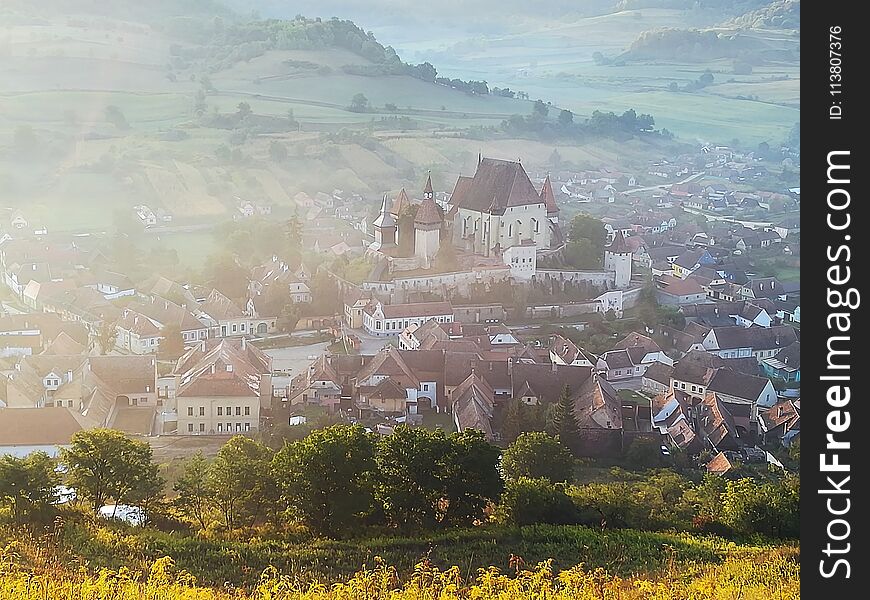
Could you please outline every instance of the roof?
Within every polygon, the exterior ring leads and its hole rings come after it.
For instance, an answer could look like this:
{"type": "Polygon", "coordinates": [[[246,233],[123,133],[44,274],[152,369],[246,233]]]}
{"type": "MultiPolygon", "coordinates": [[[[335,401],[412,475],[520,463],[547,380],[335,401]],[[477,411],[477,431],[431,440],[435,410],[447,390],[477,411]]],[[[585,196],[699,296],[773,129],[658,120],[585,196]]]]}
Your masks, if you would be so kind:
{"type": "Polygon", "coordinates": [[[523,166],[518,162],[484,158],[479,163],[475,174],[470,184],[455,187],[451,202],[465,209],[494,214],[503,214],[506,208],[518,206],[543,204],[542,198],[532,184],[523,166]]]}
{"type": "Polygon", "coordinates": [[[412,204],[404,188],[402,188],[392,204],[390,212],[394,217],[398,217],[402,215],[405,209],[407,209],[412,204]]]}
{"type": "Polygon", "coordinates": [[[675,296],[706,295],[705,291],[696,280],[692,278],[682,279],[666,274],[658,278],[657,284],[658,291],[667,294],[675,296]]]}
{"type": "Polygon", "coordinates": [[[717,370],[710,381],[707,389],[724,395],[747,400],[757,400],[761,393],[770,382],[765,378],[744,374],[729,368],[725,367],[717,370]]]}
{"type": "Polygon", "coordinates": [[[617,230],[613,240],[605,249],[609,252],[618,254],[625,253],[632,253],[633,251],[631,247],[626,242],[621,230],[617,230]]]}
{"type": "Polygon", "coordinates": [[[430,317],[448,315],[453,315],[453,310],[452,305],[448,302],[432,302],[401,304],[390,304],[386,305],[379,302],[373,307],[371,305],[366,309],[369,314],[373,313],[379,305],[386,319],[393,319],[417,317],[430,317]]]}
{"type": "Polygon", "coordinates": [[[799,339],[795,329],[786,325],[767,327],[743,327],[739,326],[717,327],[713,329],[719,349],[750,348],[754,350],[765,350],[788,346],[799,339]]]}
{"type": "Polygon", "coordinates": [[[426,198],[421,204],[418,209],[414,221],[415,225],[440,225],[443,219],[441,210],[432,198],[426,198]]]}
{"type": "Polygon", "coordinates": [[[459,176],[454,187],[450,200],[451,208],[448,214],[451,218],[458,210],[458,206],[457,202],[467,194],[473,180],[473,177],[463,176],[459,176]]]}
{"type": "Polygon", "coordinates": [[[753,278],[743,285],[752,291],[754,298],[773,298],[785,294],[782,283],[777,279],[773,277],[768,277],[764,278],[753,278]]]}
{"type": "Polygon", "coordinates": [[[630,368],[635,364],[633,361],[631,356],[627,350],[613,350],[603,354],[601,357],[606,364],[608,369],[630,368]]]}
{"type": "Polygon", "coordinates": [[[383,198],[382,204],[379,216],[375,220],[372,224],[376,227],[385,228],[394,227],[396,224],[395,219],[388,209],[388,201],[386,193],[383,198]]]}
{"type": "Polygon", "coordinates": [[[553,191],[549,174],[546,177],[542,187],[540,196],[546,207],[548,216],[553,216],[559,214],[559,208],[556,202],[555,196],[553,191]]]}
{"type": "Polygon", "coordinates": [[[783,370],[796,371],[800,369],[800,342],[796,341],[781,350],[772,358],[764,361],[774,368],[783,370]]]}
{"type": "Polygon", "coordinates": [[[724,452],[719,452],[716,456],[707,463],[705,467],[709,473],[720,475],[725,474],[734,467],[724,452]]]}
{"type": "Polygon", "coordinates": [[[109,355],[105,356],[96,356],[88,358],[88,367],[90,371],[114,390],[121,394],[154,392],[156,388],[156,362],[154,356],[126,356],[109,355]]]}
{"type": "Polygon", "coordinates": [[[799,424],[800,416],[800,412],[791,399],[786,399],[775,404],[768,409],[759,413],[759,417],[761,421],[763,429],[769,431],[783,425],[785,432],[799,424]]]}
{"type": "Polygon", "coordinates": [[[233,301],[216,289],[214,288],[201,306],[201,311],[218,321],[243,317],[244,313],[233,301]]]}
{"type": "Polygon", "coordinates": [[[687,269],[691,269],[698,265],[701,258],[706,252],[706,250],[700,249],[698,250],[692,250],[684,252],[678,256],[678,257],[674,262],[674,264],[687,269]]]}
{"type": "Polygon", "coordinates": [[[86,346],[78,342],[65,332],[61,331],[49,344],[41,354],[46,355],[70,355],[81,354],[87,351],[86,346]]]}
{"type": "Polygon", "coordinates": [[[466,429],[476,429],[483,432],[489,441],[494,439],[491,424],[494,408],[494,393],[492,387],[482,378],[473,372],[457,386],[453,393],[453,412],[461,432],[466,429]]]}
{"type": "Polygon", "coordinates": [[[256,397],[265,392],[260,389],[261,375],[271,373],[271,359],[260,350],[243,340],[234,340],[225,338],[218,341],[202,342],[194,346],[178,360],[175,371],[180,377],[180,383],[176,392],[176,397],[218,396],[239,397],[256,397]]]}
{"type": "Polygon", "coordinates": [[[660,362],[655,362],[648,367],[644,373],[643,377],[655,381],[669,387],[671,378],[674,371],[674,367],[660,362]]]}
{"type": "Polygon", "coordinates": [[[516,398],[525,395],[532,395],[538,398],[542,403],[557,402],[566,386],[575,394],[585,382],[592,376],[592,367],[549,364],[531,364],[513,361],[510,367],[512,396],[516,398]]]}
{"type": "Polygon", "coordinates": [[[73,435],[83,429],[72,413],[68,408],[7,408],[0,411],[0,447],[7,446],[56,446],[69,444],[73,435]]]}
{"type": "Polygon", "coordinates": [[[614,346],[614,349],[626,349],[632,347],[641,347],[648,353],[658,352],[661,351],[661,347],[650,337],[636,332],[632,332],[628,334],[614,346]]]}
{"type": "Polygon", "coordinates": [[[425,183],[423,191],[425,196],[426,195],[432,195],[433,193],[433,188],[431,180],[431,174],[427,174],[427,179],[425,183]]]}

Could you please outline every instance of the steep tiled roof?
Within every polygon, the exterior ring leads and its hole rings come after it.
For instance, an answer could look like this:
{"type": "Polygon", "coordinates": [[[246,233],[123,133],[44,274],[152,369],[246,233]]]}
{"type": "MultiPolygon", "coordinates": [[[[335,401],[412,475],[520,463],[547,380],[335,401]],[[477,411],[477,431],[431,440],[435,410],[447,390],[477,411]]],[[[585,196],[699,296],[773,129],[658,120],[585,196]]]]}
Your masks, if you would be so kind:
{"type": "Polygon", "coordinates": [[[415,225],[439,225],[443,220],[443,218],[441,210],[432,198],[426,198],[420,205],[415,216],[415,225]]]}
{"type": "Polygon", "coordinates": [[[465,208],[481,212],[490,212],[494,214],[503,214],[506,208],[517,206],[543,204],[540,194],[535,189],[522,165],[518,162],[484,158],[480,162],[470,184],[456,187],[451,202],[465,208]]]}
{"type": "Polygon", "coordinates": [[[494,439],[491,424],[494,408],[494,391],[484,379],[473,372],[457,387],[453,394],[453,412],[458,423],[460,431],[467,429],[476,429],[483,432],[490,441],[494,439]]]}
{"type": "Polygon", "coordinates": [[[180,358],[176,366],[176,372],[180,377],[180,383],[176,393],[176,397],[193,396],[258,396],[266,391],[260,389],[261,375],[271,373],[271,361],[263,352],[242,340],[223,339],[212,343],[203,342],[195,346],[180,358]]]}
{"type": "Polygon", "coordinates": [[[235,303],[226,296],[214,288],[201,306],[201,311],[214,319],[219,321],[223,320],[243,317],[244,313],[235,303]]]}
{"type": "Polygon", "coordinates": [[[556,201],[549,174],[546,177],[542,187],[540,196],[546,207],[548,216],[554,216],[559,214],[559,208],[556,201]]]}

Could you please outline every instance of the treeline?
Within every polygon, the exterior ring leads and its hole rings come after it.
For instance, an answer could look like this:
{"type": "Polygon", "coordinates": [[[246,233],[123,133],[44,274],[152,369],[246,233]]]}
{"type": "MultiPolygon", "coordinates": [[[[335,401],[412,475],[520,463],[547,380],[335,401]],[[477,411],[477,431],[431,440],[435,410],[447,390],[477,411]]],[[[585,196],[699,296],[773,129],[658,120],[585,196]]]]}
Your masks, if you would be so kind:
{"type": "MultiPolygon", "coordinates": [[[[470,94],[487,95],[490,91],[486,81],[466,81],[438,76],[436,68],[430,63],[411,64],[403,62],[392,47],[381,44],[370,31],[365,31],[352,21],[335,18],[324,20],[320,18],[309,19],[299,15],[292,20],[276,19],[227,24],[219,17],[208,23],[190,24],[191,29],[186,37],[200,44],[186,46],[176,43],[169,48],[176,68],[189,68],[195,61],[204,61],[207,71],[214,72],[227,68],[240,61],[247,61],[262,55],[269,50],[310,50],[341,48],[363,58],[371,64],[346,64],[341,69],[348,74],[366,76],[406,75],[428,82],[441,84],[470,94]]],[[[306,69],[306,65],[290,65],[306,69]]]]}
{"type": "MultiPolygon", "coordinates": [[[[535,100],[531,115],[513,115],[501,124],[502,131],[513,136],[524,137],[532,136],[541,139],[581,138],[587,136],[599,136],[625,139],[639,135],[655,133],[655,120],[650,114],[638,114],[634,109],[630,109],[619,115],[613,112],[594,111],[590,118],[577,122],[572,112],[566,109],[557,109],[539,100],[535,100]]],[[[658,134],[671,138],[672,134],[663,128],[658,134]]]]}
{"type": "MultiPolygon", "coordinates": [[[[788,538],[797,536],[799,477],[737,467],[730,477],[703,476],[690,469],[685,475],[666,468],[636,474],[616,469],[606,481],[575,485],[578,463],[562,440],[577,434],[563,410],[556,406],[556,438],[541,432],[523,433],[503,452],[487,442],[482,432],[472,430],[456,433],[401,426],[392,435],[378,436],[357,425],[335,425],[316,431],[275,451],[253,439],[242,436],[231,437],[212,460],[198,453],[188,460],[172,486],[173,498],[165,497],[166,483],[153,460],[150,446],[113,430],[99,429],[78,432],[57,463],[42,452],[24,458],[0,457],[0,504],[9,504],[14,519],[30,522],[51,520],[61,483],[75,489],[75,500],[96,512],[109,503],[137,506],[146,520],[171,528],[188,527],[208,532],[225,532],[302,525],[316,535],[334,538],[355,537],[383,530],[417,532],[462,528],[489,521],[513,525],[542,524],[582,524],[598,528],[673,529],[735,536],[760,535],[788,538]]],[[[627,450],[626,460],[643,468],[663,467],[664,460],[654,443],[636,442],[627,450]]]]}

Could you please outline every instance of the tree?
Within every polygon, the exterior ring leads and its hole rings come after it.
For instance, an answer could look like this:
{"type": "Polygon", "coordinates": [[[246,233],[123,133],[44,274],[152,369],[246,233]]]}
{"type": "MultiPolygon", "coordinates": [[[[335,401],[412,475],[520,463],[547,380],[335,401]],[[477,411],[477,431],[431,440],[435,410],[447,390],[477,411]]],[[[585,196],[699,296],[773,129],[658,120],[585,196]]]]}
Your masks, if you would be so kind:
{"type": "Polygon", "coordinates": [[[633,467],[645,469],[655,468],[663,466],[664,462],[664,458],[661,452],[660,445],[657,441],[646,438],[637,438],[631,442],[625,453],[626,462],[633,467]]]}
{"type": "Polygon", "coordinates": [[[278,330],[284,333],[291,334],[296,328],[297,324],[302,316],[302,312],[299,306],[295,303],[291,301],[284,305],[277,320],[277,326],[278,330]]]}
{"type": "Polygon", "coordinates": [[[43,452],[34,452],[25,457],[17,457],[10,455],[0,456],[0,502],[11,504],[12,515],[17,520],[30,518],[35,514],[45,510],[56,500],[56,489],[60,482],[60,476],[55,467],[55,461],[43,452]]]}
{"type": "Polygon", "coordinates": [[[161,332],[162,337],[160,338],[157,353],[159,358],[167,360],[175,360],[183,354],[185,350],[184,340],[179,325],[175,324],[167,324],[161,332]]]}
{"type": "Polygon", "coordinates": [[[574,460],[569,450],[556,439],[543,432],[531,432],[522,434],[508,448],[504,453],[502,459],[502,467],[506,480],[517,480],[523,477],[533,479],[545,479],[553,483],[570,481],[573,477],[574,460]]]}
{"type": "Polygon", "coordinates": [[[704,73],[698,78],[698,82],[702,87],[707,86],[712,84],[714,80],[713,74],[709,70],[704,73]]]}
{"type": "Polygon", "coordinates": [[[178,495],[174,502],[186,515],[190,517],[204,530],[207,526],[206,518],[212,497],[212,493],[207,484],[207,480],[209,472],[209,462],[204,456],[202,452],[198,451],[185,462],[184,469],[181,475],[173,486],[174,490],[178,495]]]}
{"type": "Polygon", "coordinates": [[[570,497],[566,493],[563,485],[555,484],[544,478],[536,479],[522,477],[517,480],[513,480],[508,482],[499,507],[502,519],[514,525],[520,526],[547,523],[548,524],[572,524],[577,523],[578,516],[576,508],[570,497]]]}
{"type": "Polygon", "coordinates": [[[396,428],[393,434],[385,436],[378,441],[376,456],[377,472],[376,497],[383,508],[387,519],[394,525],[420,529],[432,529],[439,521],[439,503],[444,496],[442,484],[443,459],[450,452],[450,444],[443,430],[430,430],[422,428],[411,428],[403,425],[396,428]]]}
{"type": "Polygon", "coordinates": [[[103,321],[98,327],[95,340],[99,348],[101,355],[105,355],[114,348],[118,336],[117,323],[113,322],[103,321]]]}
{"type": "Polygon", "coordinates": [[[367,112],[369,108],[369,101],[365,95],[361,93],[356,93],[353,97],[350,104],[349,109],[354,112],[367,112]]]}
{"type": "Polygon", "coordinates": [[[552,425],[552,431],[559,441],[574,452],[576,452],[580,441],[580,433],[575,414],[574,401],[569,387],[565,386],[554,411],[552,425]]]}
{"type": "Polygon", "coordinates": [[[210,466],[206,485],[215,506],[219,511],[226,529],[233,530],[243,526],[253,526],[263,517],[276,498],[275,488],[271,473],[272,452],[269,448],[258,442],[237,434],[231,438],[220,450],[210,466]]]}
{"type": "Polygon", "coordinates": [[[446,510],[441,520],[444,525],[469,526],[476,520],[483,519],[486,506],[498,499],[503,489],[503,483],[497,469],[500,450],[488,442],[483,432],[473,429],[468,429],[458,433],[453,433],[448,439],[450,450],[442,459],[444,472],[441,477],[443,496],[446,501],[446,510]]]}
{"type": "Polygon", "coordinates": [[[105,108],[105,117],[107,121],[121,131],[125,131],[130,129],[130,126],[125,116],[118,106],[110,105],[105,108]]]}
{"type": "Polygon", "coordinates": [[[375,443],[372,435],[359,425],[335,425],[324,429],[316,430],[302,440],[284,446],[275,456],[272,462],[273,473],[284,505],[316,534],[334,536],[348,533],[373,511],[373,479],[375,443]]]}
{"type": "Polygon", "coordinates": [[[558,118],[558,123],[564,128],[570,127],[574,121],[574,115],[570,110],[564,109],[560,111],[558,118]]]}
{"type": "Polygon", "coordinates": [[[75,488],[78,496],[87,500],[96,513],[110,498],[118,505],[147,496],[160,481],[152,461],[152,451],[150,445],[127,437],[121,432],[108,429],[92,429],[77,432],[72,438],[70,448],[61,450],[61,462],[67,467],[67,475],[70,486],[75,488]]]}
{"type": "Polygon", "coordinates": [[[269,154],[272,161],[278,163],[286,161],[288,157],[288,152],[286,146],[275,140],[271,140],[269,147],[269,154]]]}
{"type": "Polygon", "coordinates": [[[538,99],[533,104],[533,108],[532,115],[541,119],[546,118],[549,112],[549,108],[542,100],[538,99]]]}
{"type": "Polygon", "coordinates": [[[251,115],[252,111],[251,107],[249,103],[242,101],[237,106],[237,111],[236,115],[240,121],[245,119],[251,115]]]}
{"type": "Polygon", "coordinates": [[[550,155],[548,159],[548,164],[552,165],[555,170],[561,168],[562,162],[562,157],[558,150],[555,147],[553,151],[550,155]]]}
{"type": "Polygon", "coordinates": [[[589,240],[594,250],[603,252],[604,247],[607,235],[603,222],[591,215],[582,213],[575,216],[571,222],[569,232],[569,241],[577,241],[584,239],[589,240]]]}

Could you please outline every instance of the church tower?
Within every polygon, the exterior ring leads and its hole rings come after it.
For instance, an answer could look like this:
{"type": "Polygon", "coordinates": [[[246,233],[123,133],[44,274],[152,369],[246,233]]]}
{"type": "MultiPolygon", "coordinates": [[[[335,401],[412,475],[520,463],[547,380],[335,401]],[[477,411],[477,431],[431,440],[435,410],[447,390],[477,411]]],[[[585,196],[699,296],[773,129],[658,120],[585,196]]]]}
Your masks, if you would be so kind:
{"type": "Polygon", "coordinates": [[[559,210],[552,187],[552,186],[549,174],[548,173],[543,184],[540,195],[542,200],[546,207],[548,219],[553,223],[558,223],[559,214],[559,210]]]}
{"type": "Polygon", "coordinates": [[[379,250],[396,246],[396,222],[389,210],[387,196],[385,193],[379,215],[375,220],[373,224],[375,241],[369,247],[373,250],[379,250]]]}
{"type": "Polygon", "coordinates": [[[604,259],[604,266],[605,270],[615,272],[615,286],[619,289],[627,288],[631,282],[632,260],[632,252],[626,242],[621,230],[617,231],[611,244],[605,248],[604,259]]]}
{"type": "Polygon", "coordinates": [[[423,200],[417,211],[414,223],[415,235],[415,254],[422,262],[425,268],[429,268],[440,247],[440,238],[443,219],[441,211],[431,196],[423,200]]]}

